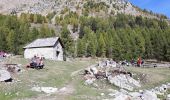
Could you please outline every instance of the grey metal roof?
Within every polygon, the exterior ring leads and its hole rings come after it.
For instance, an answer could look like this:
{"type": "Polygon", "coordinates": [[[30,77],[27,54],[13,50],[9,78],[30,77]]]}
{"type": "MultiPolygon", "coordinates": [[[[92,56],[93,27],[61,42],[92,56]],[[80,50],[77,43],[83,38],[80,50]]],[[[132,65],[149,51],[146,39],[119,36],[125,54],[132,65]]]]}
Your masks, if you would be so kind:
{"type": "Polygon", "coordinates": [[[37,39],[31,43],[24,47],[25,48],[32,48],[45,47],[53,47],[57,41],[58,41],[59,37],[53,37],[49,38],[45,38],[37,39]]]}

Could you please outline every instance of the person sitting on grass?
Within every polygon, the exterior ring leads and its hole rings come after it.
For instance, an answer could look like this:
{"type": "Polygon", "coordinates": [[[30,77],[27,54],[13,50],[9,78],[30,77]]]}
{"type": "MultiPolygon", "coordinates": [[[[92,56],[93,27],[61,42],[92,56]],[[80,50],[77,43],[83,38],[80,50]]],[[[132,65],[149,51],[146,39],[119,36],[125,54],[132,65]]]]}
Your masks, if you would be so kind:
{"type": "Polygon", "coordinates": [[[31,60],[30,64],[25,67],[29,68],[42,69],[44,66],[43,58],[41,57],[42,58],[34,56],[31,60]]]}
{"type": "Polygon", "coordinates": [[[35,55],[31,60],[30,66],[37,66],[37,57],[35,55]]]}
{"type": "Polygon", "coordinates": [[[40,58],[39,67],[41,70],[44,66],[43,58],[40,58]]]}

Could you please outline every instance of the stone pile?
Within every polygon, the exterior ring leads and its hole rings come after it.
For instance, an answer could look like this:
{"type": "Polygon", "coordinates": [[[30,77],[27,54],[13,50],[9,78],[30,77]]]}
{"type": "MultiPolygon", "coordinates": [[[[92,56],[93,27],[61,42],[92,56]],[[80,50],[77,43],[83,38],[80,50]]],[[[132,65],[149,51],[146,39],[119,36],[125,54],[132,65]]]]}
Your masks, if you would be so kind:
{"type": "Polygon", "coordinates": [[[110,93],[109,96],[110,96],[115,99],[112,100],[159,100],[157,96],[154,92],[146,90],[142,92],[129,92],[129,94],[126,90],[122,90],[127,92],[117,91],[114,93],[110,93]]]}
{"type": "Polygon", "coordinates": [[[111,83],[112,84],[120,88],[127,89],[125,90],[133,91],[135,87],[136,88],[137,88],[141,87],[140,83],[136,80],[132,78],[132,73],[128,72],[122,67],[115,62],[111,60],[105,60],[107,61],[102,61],[95,65],[93,65],[85,69],[84,77],[85,81],[85,85],[90,85],[97,86],[97,84],[95,84],[95,80],[100,79],[105,79],[111,83]]]}
{"type": "MultiPolygon", "coordinates": [[[[170,83],[166,83],[168,84],[163,84],[157,87],[150,89],[146,90],[142,90],[130,92],[123,89],[118,90],[110,89],[108,90],[109,94],[107,95],[112,99],[106,99],[109,100],[162,100],[158,98],[158,95],[160,95],[165,98],[167,99],[165,100],[170,100],[170,94],[168,94],[168,90],[170,89],[170,83]]],[[[102,93],[99,95],[103,96],[107,94],[102,93]]]]}

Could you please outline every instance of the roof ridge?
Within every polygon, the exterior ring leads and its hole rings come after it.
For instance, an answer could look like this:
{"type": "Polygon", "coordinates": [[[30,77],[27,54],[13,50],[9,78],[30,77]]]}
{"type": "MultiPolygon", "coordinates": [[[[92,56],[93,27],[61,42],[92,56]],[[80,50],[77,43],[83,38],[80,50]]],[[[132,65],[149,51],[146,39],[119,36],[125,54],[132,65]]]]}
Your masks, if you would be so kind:
{"type": "Polygon", "coordinates": [[[47,37],[45,38],[37,38],[40,39],[44,39],[55,38],[60,38],[58,37],[47,37]]]}
{"type": "Polygon", "coordinates": [[[30,48],[43,47],[49,47],[54,46],[57,41],[58,41],[59,37],[50,37],[48,38],[39,38],[35,40],[29,44],[24,47],[25,48],[30,48]]]}

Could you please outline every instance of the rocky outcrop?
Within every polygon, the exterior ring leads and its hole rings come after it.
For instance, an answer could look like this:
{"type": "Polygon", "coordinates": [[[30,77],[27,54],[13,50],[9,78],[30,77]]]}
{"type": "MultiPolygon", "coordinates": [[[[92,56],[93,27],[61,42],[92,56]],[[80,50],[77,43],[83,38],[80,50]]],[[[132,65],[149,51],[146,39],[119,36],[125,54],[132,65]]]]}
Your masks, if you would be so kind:
{"type": "MultiPolygon", "coordinates": [[[[137,16],[141,15],[146,17],[148,16],[151,17],[155,17],[151,15],[148,15],[146,16],[142,11],[140,11],[129,2],[126,0],[1,0],[0,5],[0,13],[9,14],[14,14],[27,13],[31,13],[38,14],[47,15],[47,14],[55,11],[57,15],[60,15],[62,11],[66,8],[67,8],[71,11],[76,12],[80,15],[82,15],[84,9],[84,5],[87,4],[88,1],[92,1],[94,3],[104,3],[107,9],[105,13],[103,15],[109,14],[115,15],[119,13],[123,13],[132,15],[137,16]]],[[[90,17],[91,16],[96,16],[96,14],[101,11],[98,11],[98,12],[93,12],[91,13],[89,12],[90,17]]]]}
{"type": "Polygon", "coordinates": [[[95,84],[95,80],[99,79],[103,80],[103,79],[108,81],[113,85],[118,86],[116,87],[122,88],[127,90],[132,91],[136,88],[137,88],[141,87],[140,83],[132,77],[132,73],[130,72],[126,72],[128,71],[124,70],[123,66],[121,66],[114,61],[112,60],[108,60],[104,61],[101,61],[97,64],[96,65],[92,65],[89,67],[85,69],[84,73],[85,85],[92,85],[96,87],[97,85],[95,84]]]}
{"type": "Polygon", "coordinates": [[[128,75],[127,75],[119,74],[121,75],[113,76],[115,77],[109,76],[108,79],[110,83],[115,85],[116,86],[120,87],[121,88],[128,89],[126,90],[133,91],[135,87],[136,88],[137,88],[141,87],[140,83],[128,75]]]}

